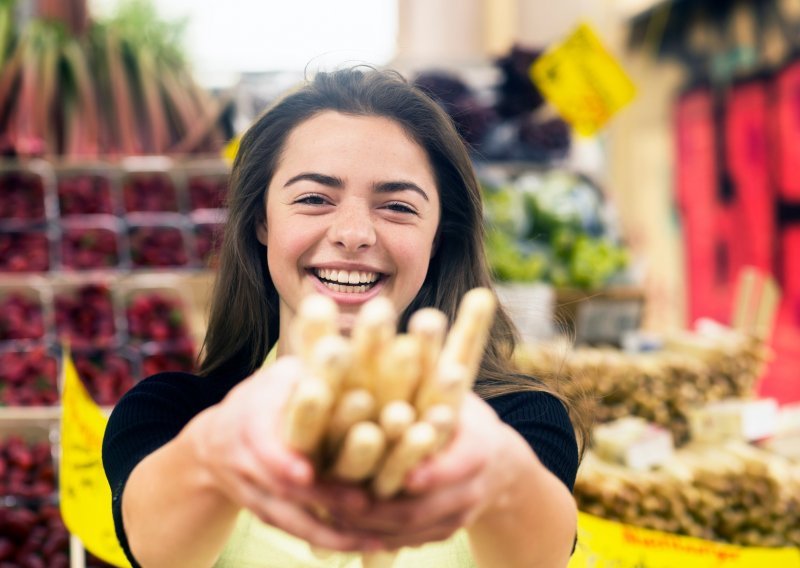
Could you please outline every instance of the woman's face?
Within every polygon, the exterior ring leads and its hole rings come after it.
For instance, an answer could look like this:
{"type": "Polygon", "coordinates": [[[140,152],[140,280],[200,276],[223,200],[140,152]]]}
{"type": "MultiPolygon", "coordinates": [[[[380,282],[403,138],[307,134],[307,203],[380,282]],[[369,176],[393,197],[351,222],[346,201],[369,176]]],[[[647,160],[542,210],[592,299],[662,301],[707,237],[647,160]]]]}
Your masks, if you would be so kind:
{"type": "Polygon", "coordinates": [[[285,335],[302,298],[312,293],[325,294],[336,301],[342,314],[340,323],[345,333],[351,328],[355,314],[364,302],[379,295],[390,299],[399,313],[408,306],[420,289],[426,276],[440,217],[440,202],[432,167],[423,148],[409,138],[398,123],[383,117],[345,115],[334,111],[325,111],[298,125],[289,135],[267,193],[265,226],[258,229],[258,240],[267,247],[268,267],[280,298],[281,336],[285,335]]]}

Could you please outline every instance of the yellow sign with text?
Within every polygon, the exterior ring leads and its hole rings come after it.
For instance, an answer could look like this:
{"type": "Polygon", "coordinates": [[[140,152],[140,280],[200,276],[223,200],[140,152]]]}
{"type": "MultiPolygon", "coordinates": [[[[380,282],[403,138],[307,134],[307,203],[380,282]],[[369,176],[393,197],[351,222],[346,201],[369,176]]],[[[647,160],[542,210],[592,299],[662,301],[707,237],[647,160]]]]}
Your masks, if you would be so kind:
{"type": "Polygon", "coordinates": [[[634,99],[636,92],[635,86],[620,64],[604,46],[594,30],[587,24],[581,24],[572,34],[537,59],[530,68],[530,77],[546,99],[553,104],[564,119],[581,135],[591,136],[602,128],[612,116],[634,99]]]}
{"type": "Polygon", "coordinates": [[[579,513],[578,544],[568,568],[762,568],[766,567],[783,568],[800,568],[800,550],[791,548],[774,549],[768,548],[740,547],[640,528],[598,518],[584,513],[579,513]]]}
{"type": "Polygon", "coordinates": [[[107,419],[88,393],[80,380],[68,350],[64,349],[63,358],[64,372],[62,390],[61,455],[59,470],[59,487],[61,515],[68,530],[80,539],[87,550],[107,563],[120,567],[130,566],[116,538],[111,511],[111,494],[102,464],[102,442],[107,419]]]}

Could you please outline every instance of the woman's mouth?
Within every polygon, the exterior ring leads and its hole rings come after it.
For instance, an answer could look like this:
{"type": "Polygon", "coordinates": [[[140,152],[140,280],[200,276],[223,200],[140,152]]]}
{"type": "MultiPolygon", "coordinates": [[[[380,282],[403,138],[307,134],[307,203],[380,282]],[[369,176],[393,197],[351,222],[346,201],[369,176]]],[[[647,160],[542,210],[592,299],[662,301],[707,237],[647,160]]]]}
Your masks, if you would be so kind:
{"type": "Polygon", "coordinates": [[[339,293],[352,293],[354,294],[365,293],[374,287],[382,277],[382,274],[375,272],[353,271],[330,269],[319,269],[315,268],[310,270],[328,290],[339,293]]]}

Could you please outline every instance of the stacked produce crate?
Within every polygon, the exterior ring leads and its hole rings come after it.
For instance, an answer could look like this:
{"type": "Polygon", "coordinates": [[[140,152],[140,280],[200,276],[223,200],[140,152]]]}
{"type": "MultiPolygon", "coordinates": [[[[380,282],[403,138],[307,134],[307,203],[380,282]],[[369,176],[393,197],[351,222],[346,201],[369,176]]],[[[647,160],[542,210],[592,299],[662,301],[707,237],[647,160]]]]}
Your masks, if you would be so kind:
{"type": "MultiPolygon", "coordinates": [[[[216,161],[180,163],[158,158],[117,163],[53,164],[43,161],[0,163],[0,187],[4,191],[0,206],[0,565],[31,566],[68,566],[69,542],[59,512],[55,479],[59,409],[58,377],[61,370],[61,347],[68,343],[79,375],[97,404],[110,408],[136,381],[162,370],[193,370],[203,325],[191,293],[193,283],[208,281],[225,211],[221,208],[228,177],[228,164],[216,161]]],[[[87,565],[103,565],[88,555],[87,565]]]]}

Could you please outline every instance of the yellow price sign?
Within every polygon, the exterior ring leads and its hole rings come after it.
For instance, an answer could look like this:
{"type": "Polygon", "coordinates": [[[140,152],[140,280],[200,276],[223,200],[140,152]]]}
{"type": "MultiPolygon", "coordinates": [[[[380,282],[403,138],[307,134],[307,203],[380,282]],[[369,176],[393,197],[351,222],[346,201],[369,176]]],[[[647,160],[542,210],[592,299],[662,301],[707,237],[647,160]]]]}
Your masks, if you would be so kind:
{"type": "Polygon", "coordinates": [[[111,493],[102,464],[102,442],[107,420],[101,410],[89,395],[79,378],[69,352],[66,348],[63,354],[63,367],[61,437],[61,458],[59,464],[59,492],[61,515],[68,530],[80,539],[87,550],[106,562],[119,567],[130,567],[116,537],[111,510],[111,493]]]}
{"type": "Polygon", "coordinates": [[[579,513],[578,532],[578,544],[568,568],[664,568],[762,568],[766,566],[785,568],[800,568],[800,550],[791,548],[766,548],[742,547],[660,532],[601,519],[585,513],[579,513]]]}
{"type": "Polygon", "coordinates": [[[530,70],[531,78],[546,99],[553,104],[561,115],[580,135],[591,136],[601,129],[613,115],[633,100],[636,93],[635,86],[613,55],[606,49],[593,29],[587,24],[582,24],[563,41],[550,49],[535,61],[530,70]]]}
{"type": "Polygon", "coordinates": [[[237,135],[230,140],[223,148],[221,153],[223,158],[230,163],[233,163],[235,159],[238,152],[239,146],[241,140],[241,136],[237,135]]]}

